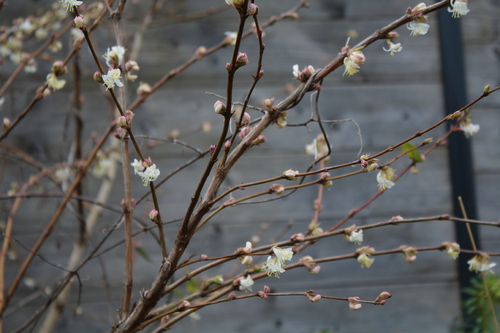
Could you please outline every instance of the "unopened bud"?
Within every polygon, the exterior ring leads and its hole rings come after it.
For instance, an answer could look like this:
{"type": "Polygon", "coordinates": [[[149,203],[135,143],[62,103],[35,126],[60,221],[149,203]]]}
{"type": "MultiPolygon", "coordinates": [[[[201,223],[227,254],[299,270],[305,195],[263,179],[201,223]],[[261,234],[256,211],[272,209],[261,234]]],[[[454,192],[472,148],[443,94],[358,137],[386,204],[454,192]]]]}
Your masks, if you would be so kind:
{"type": "Polygon", "coordinates": [[[387,40],[388,39],[392,39],[390,40],[397,39],[399,37],[399,33],[395,32],[397,31],[392,31],[390,32],[386,35],[387,40]]]}
{"type": "Polygon", "coordinates": [[[53,63],[51,71],[57,76],[60,76],[66,74],[67,70],[62,61],[57,61],[53,63]]]}
{"type": "Polygon", "coordinates": [[[75,17],[74,20],[75,27],[81,30],[85,27],[84,20],[82,15],[79,15],[75,17]]]}
{"type": "Polygon", "coordinates": [[[94,73],[93,77],[94,81],[95,81],[102,84],[104,83],[104,80],[102,78],[102,74],[98,71],[94,73]]]}
{"type": "Polygon", "coordinates": [[[387,299],[391,298],[393,296],[388,292],[385,291],[380,294],[379,295],[376,299],[375,302],[380,302],[387,299]]]}
{"type": "Polygon", "coordinates": [[[226,109],[226,105],[222,102],[223,101],[217,100],[214,105],[214,109],[215,113],[220,114],[221,114],[225,113],[226,109]]]}
{"type": "Polygon", "coordinates": [[[248,64],[248,57],[246,53],[244,53],[240,52],[237,57],[236,60],[236,64],[237,68],[244,66],[248,64]]]}
{"type": "Polygon", "coordinates": [[[253,3],[252,3],[247,10],[247,15],[252,16],[258,13],[258,6],[253,3]]]}
{"type": "Polygon", "coordinates": [[[267,138],[263,135],[259,135],[252,143],[252,145],[259,145],[267,141],[267,138]]]}
{"type": "Polygon", "coordinates": [[[125,68],[127,72],[132,71],[139,71],[140,69],[140,68],[137,62],[133,60],[128,60],[125,65],[125,68]]]}
{"type": "Polygon", "coordinates": [[[185,300],[183,300],[177,307],[178,310],[184,309],[190,306],[191,305],[189,301],[185,300]]]}
{"type": "Polygon", "coordinates": [[[279,184],[273,184],[270,188],[271,193],[274,193],[278,195],[282,194],[285,189],[283,185],[279,184]]]}
{"type": "Polygon", "coordinates": [[[483,92],[486,94],[488,94],[490,90],[490,84],[488,84],[483,88],[483,92]]]}
{"type": "Polygon", "coordinates": [[[318,301],[321,299],[321,295],[317,294],[319,295],[315,295],[314,297],[309,297],[309,300],[314,303],[320,302],[318,301]]]}
{"type": "Polygon", "coordinates": [[[10,125],[10,123],[11,123],[9,118],[3,118],[3,120],[2,127],[3,131],[7,130],[10,125]]]}
{"type": "Polygon", "coordinates": [[[156,222],[157,222],[158,214],[159,214],[158,210],[153,209],[149,214],[149,217],[151,221],[156,222]]]}
{"type": "Polygon", "coordinates": [[[246,137],[251,130],[251,128],[250,126],[246,126],[246,127],[241,128],[238,134],[238,135],[241,141],[242,140],[246,137]]]}
{"type": "Polygon", "coordinates": [[[207,260],[208,260],[208,255],[207,254],[204,254],[200,255],[200,260],[204,261],[207,260]]]}
{"type": "Polygon", "coordinates": [[[146,83],[142,83],[142,81],[137,89],[137,94],[141,97],[145,95],[147,95],[151,93],[152,91],[152,89],[150,85],[146,83]]]}
{"type": "Polygon", "coordinates": [[[299,233],[292,235],[290,238],[291,241],[300,241],[300,242],[304,241],[305,237],[303,233],[299,233]]]}
{"type": "Polygon", "coordinates": [[[294,181],[298,180],[298,177],[299,171],[294,171],[291,169],[287,169],[289,170],[284,171],[282,175],[285,179],[289,180],[294,181]]]}
{"type": "MultiPolygon", "coordinates": [[[[241,126],[245,126],[249,125],[251,120],[251,116],[246,112],[244,112],[243,117],[241,122],[241,126]]],[[[236,120],[235,118],[235,122],[238,123],[239,119],[239,117],[238,116],[236,120]]]]}
{"type": "Polygon", "coordinates": [[[118,117],[117,121],[117,125],[121,127],[122,128],[128,128],[128,124],[125,116],[121,116],[119,117],[118,117]]]}
{"type": "Polygon", "coordinates": [[[266,299],[268,298],[267,294],[263,291],[260,291],[256,294],[262,299],[266,299]]]}
{"type": "Polygon", "coordinates": [[[224,148],[225,150],[229,150],[232,144],[231,145],[231,141],[228,140],[228,142],[227,140],[224,144],[224,148]]]}

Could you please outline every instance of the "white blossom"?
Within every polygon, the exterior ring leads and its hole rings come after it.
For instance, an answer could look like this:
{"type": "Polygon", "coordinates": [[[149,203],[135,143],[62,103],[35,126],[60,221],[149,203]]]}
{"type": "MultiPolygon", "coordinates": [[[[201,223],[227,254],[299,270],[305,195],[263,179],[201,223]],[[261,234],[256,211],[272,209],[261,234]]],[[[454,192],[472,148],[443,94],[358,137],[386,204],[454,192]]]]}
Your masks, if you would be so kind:
{"type": "Polygon", "coordinates": [[[63,3],[63,8],[67,11],[68,11],[72,12],[74,6],[80,6],[82,3],[82,1],[72,0],[61,0],[59,1],[63,3]]]}
{"type": "Polygon", "coordinates": [[[460,128],[464,133],[467,138],[471,137],[471,136],[479,131],[480,127],[481,126],[477,124],[473,124],[469,122],[465,124],[460,124],[460,128]]]}
{"type": "Polygon", "coordinates": [[[138,174],[142,179],[144,187],[145,186],[149,185],[150,182],[156,180],[160,173],[160,170],[157,169],[155,164],[150,165],[145,171],[141,172],[137,172],[137,176],[138,174]]]}
{"type": "Polygon", "coordinates": [[[361,244],[363,240],[363,230],[359,230],[357,231],[353,231],[349,237],[348,240],[351,242],[353,242],[358,245],[362,245],[361,244]]]}
{"type": "Polygon", "coordinates": [[[411,30],[410,36],[414,36],[425,35],[427,32],[430,26],[429,24],[420,22],[419,22],[412,21],[407,24],[407,28],[410,30],[411,30]]]}
{"type": "Polygon", "coordinates": [[[115,85],[119,87],[123,87],[123,83],[120,81],[121,77],[121,72],[119,68],[115,68],[115,69],[108,70],[108,73],[102,76],[104,83],[107,87],[107,89],[105,90],[111,89],[115,87],[115,85]]]}
{"type": "Polygon", "coordinates": [[[490,272],[492,267],[493,268],[498,264],[494,263],[489,263],[489,257],[486,253],[482,253],[480,254],[475,256],[470,260],[468,262],[470,271],[481,272],[490,272]]]}
{"type": "Polygon", "coordinates": [[[63,88],[66,82],[65,80],[58,80],[56,75],[52,74],[54,73],[49,73],[46,78],[47,82],[49,88],[51,88],[55,91],[59,90],[63,88]]]}
{"type": "Polygon", "coordinates": [[[268,276],[274,275],[275,277],[279,277],[279,274],[285,272],[285,271],[282,267],[282,263],[274,256],[268,256],[266,263],[264,267],[267,272],[268,276]]]}
{"type": "Polygon", "coordinates": [[[130,164],[134,169],[134,174],[136,174],[136,175],[144,170],[144,167],[140,161],[136,159],[134,159],[134,162],[130,164]]]}
{"type": "Polygon", "coordinates": [[[465,15],[470,11],[467,6],[467,2],[466,1],[456,0],[451,0],[450,4],[453,8],[448,8],[448,12],[452,13],[452,17],[456,18],[460,18],[461,16],[465,15]]]}
{"type": "Polygon", "coordinates": [[[108,67],[112,67],[113,63],[112,59],[113,59],[115,56],[118,61],[117,65],[122,65],[123,63],[124,56],[126,49],[122,46],[114,46],[110,49],[108,48],[106,53],[102,56],[106,59],[106,63],[108,67]]]}
{"type": "Polygon", "coordinates": [[[395,185],[395,183],[390,180],[387,175],[387,173],[382,170],[381,169],[377,175],[377,180],[380,191],[381,190],[389,189],[395,185]]]}
{"type": "Polygon", "coordinates": [[[374,259],[369,257],[368,256],[367,254],[363,253],[357,257],[357,261],[361,263],[361,267],[364,268],[364,267],[369,268],[372,264],[374,261],[374,259]]]}
{"type": "Polygon", "coordinates": [[[354,75],[355,73],[359,72],[359,68],[361,67],[352,60],[347,57],[345,59],[344,57],[345,72],[344,70],[343,76],[347,75],[350,76],[354,75]]]}
{"type": "Polygon", "coordinates": [[[291,261],[290,260],[292,259],[293,255],[293,253],[292,248],[282,249],[279,247],[273,247],[272,250],[276,257],[281,263],[282,264],[284,264],[285,260],[291,261]]]}
{"type": "Polygon", "coordinates": [[[254,283],[254,282],[250,275],[247,275],[246,278],[241,278],[239,281],[240,284],[239,289],[241,291],[247,291],[252,292],[252,286],[254,283]]]}
{"type": "Polygon", "coordinates": [[[403,51],[402,50],[401,42],[396,44],[392,43],[392,41],[388,40],[387,39],[387,43],[389,47],[387,50],[384,46],[383,49],[384,51],[389,52],[391,56],[394,56],[394,53],[403,51]]]}

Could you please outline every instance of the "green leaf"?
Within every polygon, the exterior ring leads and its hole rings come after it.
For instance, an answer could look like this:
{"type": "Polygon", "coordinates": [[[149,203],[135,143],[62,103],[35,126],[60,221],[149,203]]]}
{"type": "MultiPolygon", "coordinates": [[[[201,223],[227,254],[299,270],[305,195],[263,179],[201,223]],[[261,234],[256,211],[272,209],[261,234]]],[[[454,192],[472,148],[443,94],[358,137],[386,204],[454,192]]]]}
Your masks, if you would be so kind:
{"type": "Polygon", "coordinates": [[[189,294],[193,294],[199,291],[198,282],[196,278],[193,278],[187,282],[186,286],[186,290],[189,294]]]}
{"type": "Polygon", "coordinates": [[[136,246],[135,249],[136,253],[148,262],[153,263],[146,251],[142,247],[138,246],[136,246]]]}
{"type": "Polygon", "coordinates": [[[408,151],[407,156],[411,159],[416,163],[423,162],[423,160],[420,154],[417,149],[413,149],[416,147],[414,145],[408,142],[402,145],[402,152],[404,153],[408,151]]]}

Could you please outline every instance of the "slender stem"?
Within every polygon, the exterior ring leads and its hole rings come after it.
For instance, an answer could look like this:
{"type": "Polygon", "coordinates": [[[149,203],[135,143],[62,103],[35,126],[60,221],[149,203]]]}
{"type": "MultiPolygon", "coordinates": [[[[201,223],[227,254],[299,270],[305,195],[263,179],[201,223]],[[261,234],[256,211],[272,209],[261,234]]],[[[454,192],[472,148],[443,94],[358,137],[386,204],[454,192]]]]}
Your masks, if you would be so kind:
{"type": "Polygon", "coordinates": [[[42,245],[50,234],[53,228],[59,219],[67,204],[78,185],[82,180],[88,168],[94,159],[97,153],[112,132],[115,126],[111,125],[107,130],[92,151],[86,161],[71,187],[68,191],[65,197],[49,223],[46,227],[23,263],[11,286],[6,295],[4,301],[0,306],[0,318],[5,310],[8,303],[12,297],[23,277],[28,267],[42,245]]]}

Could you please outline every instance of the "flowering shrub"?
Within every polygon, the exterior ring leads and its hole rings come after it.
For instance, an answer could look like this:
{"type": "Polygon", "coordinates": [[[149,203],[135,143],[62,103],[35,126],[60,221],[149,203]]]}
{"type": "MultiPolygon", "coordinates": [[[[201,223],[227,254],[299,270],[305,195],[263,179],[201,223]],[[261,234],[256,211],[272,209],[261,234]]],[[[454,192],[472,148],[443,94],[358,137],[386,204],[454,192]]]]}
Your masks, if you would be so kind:
{"type": "MultiPolygon", "coordinates": [[[[322,116],[325,111],[319,104],[326,81],[336,70],[343,71],[342,81],[358,78],[370,64],[368,49],[376,47],[385,56],[403,52],[402,42],[395,43],[402,33],[423,39],[432,27],[428,19],[435,11],[446,8],[455,19],[471,14],[465,0],[444,0],[431,5],[421,3],[401,13],[402,17],[377,30],[373,35],[356,44],[349,39],[320,69],[320,64],[298,64],[290,58],[290,79],[294,82],[285,89],[287,96],[268,96],[256,102],[256,92],[266,75],[264,68],[266,61],[265,31],[287,19],[300,19],[299,12],[312,4],[305,0],[300,0],[295,7],[263,22],[258,1],[238,0],[220,2],[240,21],[233,32],[221,32],[218,44],[212,47],[199,46],[190,59],[152,84],[141,80],[141,67],[149,64],[139,56],[141,41],[156,14],[163,12],[161,6],[152,5],[132,41],[125,35],[128,3],[115,1],[104,2],[61,0],[45,12],[19,19],[0,36],[2,60],[18,66],[0,90],[0,102],[5,104],[5,94],[23,69],[28,73],[38,72],[37,63],[52,58],[42,54],[47,48],[59,53],[63,46],[60,39],[71,28],[71,48],[63,60],[55,60],[29,103],[3,120],[0,141],[9,140],[15,130],[29,123],[26,115],[67,89],[72,75],[76,136],[66,161],[48,167],[11,145],[0,146],[12,156],[11,166],[21,162],[39,167],[39,172],[24,178],[21,187],[13,182],[7,196],[12,202],[5,220],[3,249],[0,258],[0,280],[3,289],[0,305],[2,319],[11,310],[22,281],[31,286],[37,285],[27,273],[65,211],[73,213],[81,226],[79,238],[74,243],[66,265],[51,264],[65,269],[53,289],[46,288],[47,300],[18,330],[30,327],[41,321],[42,331],[52,331],[61,317],[61,304],[66,304],[71,285],[82,280],[80,273],[91,261],[118,244],[111,236],[121,229],[125,253],[122,267],[125,272],[121,304],[110,328],[114,332],[133,332],[154,327],[159,332],[175,327],[178,322],[206,307],[253,298],[265,300],[272,297],[301,296],[312,302],[344,302],[346,310],[359,310],[365,305],[384,305],[393,294],[382,289],[370,299],[358,296],[320,294],[309,287],[298,291],[278,293],[274,291],[291,271],[302,269],[315,276],[321,276],[321,267],[340,260],[350,260],[366,271],[377,265],[377,257],[400,254],[407,263],[414,263],[422,252],[446,252],[452,260],[463,254],[469,255],[470,270],[482,274],[492,271],[496,264],[489,259],[498,253],[488,253],[476,248],[465,249],[451,239],[426,247],[404,245],[380,250],[370,246],[371,229],[383,229],[391,226],[442,221],[498,226],[497,222],[477,221],[452,217],[444,212],[436,216],[404,219],[396,210],[389,220],[361,225],[352,224],[353,217],[388,192],[403,186],[397,183],[409,170],[418,174],[417,165],[423,164],[455,131],[469,138],[478,133],[480,126],[472,123],[474,105],[499,89],[486,86],[479,97],[460,109],[371,155],[361,150],[349,163],[332,162],[335,146],[325,125],[336,121],[322,116]],[[224,95],[216,95],[195,126],[195,132],[211,132],[214,124],[221,126],[216,137],[192,144],[182,140],[190,129],[174,130],[167,135],[150,136],[160,122],[138,108],[161,94],[162,87],[196,62],[202,61],[225,48],[230,50],[227,63],[218,66],[220,75],[225,78],[224,95]],[[265,205],[308,189],[315,191],[307,227],[293,234],[286,229],[281,236],[267,242],[257,235],[245,235],[245,246],[219,256],[211,254],[220,251],[219,242],[213,242],[200,254],[194,249],[199,235],[230,209],[249,203],[265,205]],[[304,169],[291,165],[268,178],[262,173],[259,180],[238,179],[238,185],[233,185],[229,177],[251,152],[271,149],[275,131],[286,131],[298,126],[312,129],[314,124],[314,140],[291,142],[310,165],[304,169]],[[50,180],[63,197],[49,221],[39,221],[43,229],[22,259],[13,240],[17,238],[13,229],[21,200],[31,200],[29,189],[50,180]],[[372,197],[337,222],[321,221],[321,214],[327,193],[334,192],[336,182],[364,177],[371,182],[363,182],[363,191],[373,193],[372,197]],[[96,126],[88,137],[82,131],[83,87],[92,83],[110,102],[111,115],[104,130],[96,126]],[[170,183],[172,176],[188,171],[193,163],[203,164],[203,170],[193,178],[194,171],[190,173],[190,195],[182,199],[185,204],[180,220],[170,220],[174,210],[165,192],[176,199],[181,191],[170,183]],[[162,158],[162,146],[158,142],[178,145],[197,154],[193,159],[172,168],[162,158]],[[138,293],[133,292],[136,259],[133,250],[145,259],[153,261],[156,271],[138,293]],[[103,207],[117,213],[109,188],[115,183],[121,184],[121,205],[115,223],[100,217],[103,207]],[[345,242],[352,248],[348,254],[331,253],[312,256],[315,246],[327,242],[345,242]],[[105,45],[104,56],[96,50],[104,37],[95,30],[109,17],[116,44],[105,45]],[[137,244],[137,234],[153,233],[161,259],[154,261],[150,253],[137,244]],[[311,96],[311,119],[301,124],[295,122],[295,107],[311,96]],[[244,98],[237,100],[235,81],[248,70],[252,72],[244,98]],[[5,270],[8,253],[22,261],[11,281],[6,278],[5,270]],[[92,188],[92,200],[83,195],[83,186],[91,174],[100,181],[98,188],[92,188]],[[438,139],[418,138],[445,124],[451,125],[438,139]],[[23,44],[32,37],[45,42],[37,51],[28,52],[23,44]],[[93,65],[80,75],[79,58],[87,54],[93,65]],[[99,222],[105,235],[99,242],[89,242],[99,222]],[[243,40],[254,38],[255,54],[249,51],[243,40]],[[141,211],[147,211],[151,226],[141,221],[141,211]],[[393,167],[402,158],[408,166],[399,170],[393,167]],[[225,263],[235,263],[236,269],[227,269],[225,263]],[[137,90],[130,89],[137,78],[137,90]],[[143,187],[135,187],[140,177],[143,187]],[[119,163],[123,173],[116,172],[119,163]]],[[[45,187],[40,196],[46,199],[57,191],[45,187]]]]}

